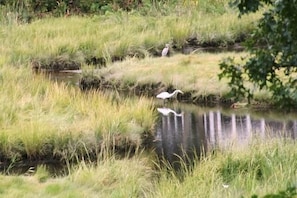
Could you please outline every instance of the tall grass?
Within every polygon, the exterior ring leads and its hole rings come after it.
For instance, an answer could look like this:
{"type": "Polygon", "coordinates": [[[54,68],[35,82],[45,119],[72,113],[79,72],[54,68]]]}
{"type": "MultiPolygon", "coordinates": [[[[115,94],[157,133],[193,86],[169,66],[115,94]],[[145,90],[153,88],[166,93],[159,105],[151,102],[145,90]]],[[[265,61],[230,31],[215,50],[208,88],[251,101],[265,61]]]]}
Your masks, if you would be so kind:
{"type": "Polygon", "coordinates": [[[82,162],[81,164],[77,166],[69,176],[53,178],[48,177],[48,173],[46,171],[46,167],[42,166],[38,167],[36,173],[30,176],[0,176],[0,196],[9,197],[72,197],[145,197],[153,187],[153,185],[150,181],[154,176],[154,172],[149,166],[149,162],[143,159],[137,158],[118,160],[111,158],[103,162],[101,162],[96,166],[92,165],[88,165],[82,162]]]}
{"type": "MultiPolygon", "coordinates": [[[[124,61],[111,64],[106,67],[94,72],[93,75],[103,77],[110,82],[116,84],[120,87],[138,86],[140,87],[148,85],[161,83],[166,87],[174,87],[175,89],[179,89],[192,94],[192,98],[201,97],[215,96],[219,98],[226,98],[230,88],[227,86],[227,82],[223,80],[219,80],[218,75],[220,72],[219,63],[226,57],[231,56],[241,62],[240,58],[249,55],[244,52],[232,52],[212,53],[208,53],[196,51],[196,52],[189,55],[175,54],[169,58],[165,58],[161,57],[157,58],[149,58],[149,57],[142,59],[128,58],[124,61]]],[[[255,89],[255,100],[264,101],[269,102],[269,95],[266,90],[260,91],[255,89]]]]}
{"type": "MultiPolygon", "coordinates": [[[[136,156],[119,160],[113,158],[115,148],[132,145],[138,148],[141,143],[141,135],[152,130],[156,117],[152,100],[144,98],[132,98],[126,99],[117,94],[111,94],[94,91],[83,93],[75,87],[70,87],[63,83],[51,82],[42,75],[34,75],[30,69],[32,61],[47,61],[65,57],[80,63],[90,57],[102,57],[108,60],[137,52],[149,56],[149,50],[159,50],[167,43],[175,43],[179,49],[189,37],[197,37],[200,43],[215,42],[233,43],[240,34],[248,34],[253,27],[252,22],[259,17],[258,13],[239,20],[232,10],[208,12],[213,9],[204,0],[199,0],[197,6],[204,5],[197,10],[182,6],[172,12],[156,13],[145,17],[136,12],[127,12],[108,13],[103,16],[91,16],[85,17],[73,16],[66,18],[47,18],[36,20],[31,23],[19,23],[17,12],[10,15],[2,15],[0,34],[0,128],[0,160],[16,161],[23,159],[63,159],[69,162],[78,158],[88,160],[95,156],[99,158],[97,166],[83,163],[76,169],[69,171],[71,175],[61,178],[50,178],[45,167],[38,167],[34,176],[0,176],[0,196],[9,197],[94,197],[102,196],[127,197],[168,197],[177,196],[219,197],[250,196],[255,193],[260,195],[284,189],[296,180],[296,153],[292,142],[261,143],[253,145],[251,150],[233,150],[229,152],[221,151],[197,161],[192,171],[186,171],[182,182],[169,171],[169,175],[161,170],[157,177],[147,156],[136,156]],[[2,21],[3,17],[9,17],[9,23],[2,21]],[[223,188],[221,184],[227,184],[230,188],[223,188]]],[[[126,84],[130,82],[142,83],[153,82],[161,82],[188,91],[197,90],[197,95],[210,94],[224,94],[228,88],[217,79],[218,61],[223,55],[196,54],[187,56],[177,55],[169,59],[147,57],[142,60],[131,58],[103,69],[98,73],[126,84]]]]}
{"type": "Polygon", "coordinates": [[[192,172],[186,172],[184,179],[181,182],[177,176],[163,172],[156,191],[152,197],[240,197],[252,197],[253,195],[261,197],[270,194],[270,196],[275,195],[281,195],[282,190],[288,194],[296,192],[296,171],[297,173],[295,144],[293,141],[279,140],[266,140],[266,142],[255,142],[248,148],[234,148],[227,151],[217,151],[213,154],[203,158],[200,162],[197,162],[192,172]]]}
{"type": "Polygon", "coordinates": [[[84,58],[95,57],[102,57],[108,60],[112,57],[122,57],[127,55],[140,53],[145,55],[147,51],[154,49],[159,50],[163,47],[165,43],[174,43],[179,49],[183,46],[188,38],[197,37],[199,43],[211,43],[216,42],[225,44],[228,43],[234,43],[239,36],[249,34],[253,27],[253,23],[260,15],[256,14],[243,17],[242,19],[238,19],[236,13],[230,11],[223,14],[216,14],[202,13],[195,10],[189,10],[191,11],[177,15],[173,12],[172,14],[163,16],[150,16],[144,17],[135,13],[118,12],[108,15],[88,17],[83,17],[74,16],[66,18],[48,18],[37,20],[29,24],[17,25],[19,24],[5,25],[1,31],[0,41],[4,44],[0,49],[2,56],[6,56],[11,64],[23,64],[35,59],[39,59],[43,60],[47,58],[61,56],[66,54],[72,59],[83,62],[84,58]]]}
{"type": "Polygon", "coordinates": [[[169,58],[147,58],[140,60],[134,59],[134,58],[113,64],[96,72],[95,75],[104,76],[105,79],[111,82],[116,82],[121,84],[120,87],[126,87],[132,84],[137,85],[156,83],[160,82],[169,87],[171,85],[176,88],[186,91],[193,91],[193,94],[198,96],[212,94],[222,96],[226,94],[229,90],[226,83],[218,79],[218,74],[220,70],[218,65],[220,60],[227,56],[236,56],[237,58],[246,54],[244,53],[237,54],[231,53],[221,53],[217,54],[199,53],[189,55],[175,55],[169,58]]]}
{"type": "MultiPolygon", "coordinates": [[[[25,69],[4,68],[0,71],[3,77],[0,87],[1,92],[0,99],[2,102],[0,119],[1,133],[0,148],[2,157],[10,159],[14,157],[21,158],[25,156],[29,158],[36,158],[44,156],[61,156],[63,152],[74,153],[76,151],[84,153],[85,147],[90,152],[104,142],[107,134],[117,135],[136,146],[140,146],[141,142],[140,138],[142,133],[151,131],[154,122],[155,116],[151,101],[143,98],[138,99],[136,98],[124,99],[120,97],[117,98],[118,105],[114,104],[109,96],[99,92],[81,93],[79,89],[75,87],[69,87],[64,84],[60,84],[51,82],[44,77],[36,75],[25,69]]],[[[113,142],[109,142],[108,147],[113,142]]],[[[121,144],[121,142],[115,142],[116,143],[121,144]]]]}

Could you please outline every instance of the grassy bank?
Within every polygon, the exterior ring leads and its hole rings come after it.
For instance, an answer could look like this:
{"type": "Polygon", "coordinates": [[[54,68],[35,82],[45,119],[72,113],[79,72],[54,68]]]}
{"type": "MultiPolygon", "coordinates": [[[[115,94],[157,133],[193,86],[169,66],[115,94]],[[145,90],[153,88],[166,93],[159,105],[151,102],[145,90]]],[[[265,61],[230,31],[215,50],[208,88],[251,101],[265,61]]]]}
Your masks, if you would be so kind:
{"type": "Polygon", "coordinates": [[[187,177],[182,181],[170,175],[163,174],[160,180],[158,189],[155,197],[243,197],[250,197],[258,195],[254,197],[263,197],[267,194],[267,197],[296,197],[296,154],[295,143],[290,140],[266,140],[266,142],[254,142],[247,148],[234,147],[227,151],[219,151],[209,156],[202,159],[202,161],[196,164],[194,170],[186,173],[187,177]]]}
{"type": "Polygon", "coordinates": [[[7,197],[102,197],[194,197],[250,197],[255,196],[262,197],[266,195],[282,197],[286,194],[288,198],[296,196],[296,174],[297,168],[296,160],[297,154],[294,142],[282,139],[284,140],[268,140],[265,142],[254,142],[247,148],[242,148],[234,147],[229,150],[217,150],[214,154],[207,156],[196,162],[192,171],[185,169],[183,180],[181,180],[173,174],[173,171],[163,170],[159,172],[152,168],[152,164],[144,158],[140,158],[136,157],[122,160],[116,160],[112,158],[107,159],[96,166],[88,165],[83,163],[72,169],[70,175],[64,177],[50,178],[44,166],[39,167],[34,175],[28,176],[0,176],[0,195],[7,197]]]}
{"type": "MultiPolygon", "coordinates": [[[[7,63],[15,65],[24,64],[35,62],[42,65],[48,65],[52,62],[56,61],[61,61],[68,62],[72,61],[78,65],[90,62],[96,58],[107,62],[120,59],[127,56],[133,56],[142,57],[154,54],[159,55],[161,50],[166,43],[171,43],[178,51],[186,44],[189,38],[196,39],[196,45],[212,45],[225,46],[233,43],[244,35],[248,36],[254,26],[254,21],[261,15],[257,14],[251,15],[238,19],[237,14],[231,11],[223,14],[211,14],[196,12],[194,10],[183,8],[180,13],[173,12],[171,15],[161,16],[142,16],[135,13],[130,13],[120,12],[108,15],[88,17],[79,17],[75,16],[63,18],[48,18],[37,20],[29,24],[22,24],[14,23],[10,25],[4,25],[1,30],[0,41],[2,44],[0,48],[1,56],[7,63]]],[[[95,60],[93,64],[97,64],[95,60]]]]}
{"type": "MultiPolygon", "coordinates": [[[[102,79],[101,83],[103,88],[105,83],[110,87],[114,87],[118,89],[146,95],[154,97],[162,91],[178,89],[182,90],[184,94],[179,96],[184,100],[193,103],[207,103],[209,104],[229,101],[228,95],[229,89],[226,82],[227,81],[219,80],[218,75],[220,72],[219,64],[222,59],[229,56],[234,57],[240,62],[240,57],[246,56],[248,54],[244,52],[236,53],[232,52],[212,53],[197,52],[189,55],[176,54],[169,58],[165,57],[138,59],[133,58],[127,59],[121,62],[114,63],[105,68],[96,71],[88,72],[84,75],[86,79],[93,75],[95,79],[102,79]]],[[[255,101],[268,101],[269,95],[263,91],[255,91],[255,101]]]]}

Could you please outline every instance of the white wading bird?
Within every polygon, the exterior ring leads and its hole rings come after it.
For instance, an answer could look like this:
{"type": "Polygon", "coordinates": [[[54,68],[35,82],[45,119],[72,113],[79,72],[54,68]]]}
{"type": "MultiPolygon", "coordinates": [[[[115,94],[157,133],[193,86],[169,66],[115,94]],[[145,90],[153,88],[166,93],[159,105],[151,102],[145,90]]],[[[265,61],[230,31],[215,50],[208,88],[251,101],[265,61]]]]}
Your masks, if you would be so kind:
{"type": "Polygon", "coordinates": [[[166,44],[164,50],[163,48],[161,55],[163,56],[161,57],[169,56],[170,55],[170,51],[169,50],[170,44],[166,44]]]}
{"type": "Polygon", "coordinates": [[[156,96],[157,98],[162,99],[165,101],[165,100],[170,98],[174,96],[178,93],[184,94],[183,93],[181,90],[176,90],[172,93],[164,92],[162,92],[156,96]]]}

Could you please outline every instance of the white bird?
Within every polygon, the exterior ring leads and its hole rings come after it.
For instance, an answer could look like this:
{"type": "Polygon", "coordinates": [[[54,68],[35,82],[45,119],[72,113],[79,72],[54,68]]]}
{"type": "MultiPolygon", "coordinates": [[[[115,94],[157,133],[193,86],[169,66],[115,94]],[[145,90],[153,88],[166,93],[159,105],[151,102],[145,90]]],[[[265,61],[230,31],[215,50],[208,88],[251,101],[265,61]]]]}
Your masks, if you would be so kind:
{"type": "Polygon", "coordinates": [[[164,100],[172,97],[176,94],[179,93],[183,94],[184,93],[180,90],[176,90],[172,93],[164,92],[162,92],[156,96],[157,98],[162,99],[164,100]]]}
{"type": "Polygon", "coordinates": [[[167,116],[171,113],[172,113],[176,116],[182,116],[183,114],[183,112],[179,114],[177,113],[173,110],[169,108],[157,108],[158,112],[160,112],[162,115],[167,116]]]}
{"type": "Polygon", "coordinates": [[[166,44],[164,50],[163,48],[161,55],[163,56],[161,57],[168,56],[169,56],[169,50],[170,44],[166,44]]]}

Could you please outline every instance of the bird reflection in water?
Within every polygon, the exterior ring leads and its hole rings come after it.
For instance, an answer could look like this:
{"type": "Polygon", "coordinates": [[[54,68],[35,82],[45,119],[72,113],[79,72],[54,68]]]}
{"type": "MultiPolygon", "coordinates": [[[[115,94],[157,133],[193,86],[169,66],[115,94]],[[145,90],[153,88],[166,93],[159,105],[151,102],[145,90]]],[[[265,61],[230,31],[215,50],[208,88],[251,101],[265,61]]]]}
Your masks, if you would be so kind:
{"type": "Polygon", "coordinates": [[[189,115],[183,111],[172,109],[165,107],[157,108],[157,110],[160,114],[160,118],[157,123],[155,136],[153,140],[157,155],[159,156],[161,161],[165,160],[172,166],[174,170],[179,170],[183,165],[190,166],[190,159],[193,159],[196,153],[199,154],[200,144],[190,131],[187,131],[185,127],[187,123],[185,123],[185,119],[189,118],[189,115]]]}
{"type": "Polygon", "coordinates": [[[176,133],[179,133],[183,131],[183,127],[181,127],[178,126],[181,124],[183,126],[183,120],[184,112],[179,113],[169,108],[163,107],[161,108],[157,108],[157,111],[162,114],[162,120],[161,122],[163,123],[162,132],[161,131],[157,131],[154,142],[158,141],[162,141],[162,136],[164,136],[166,134],[171,134],[170,136],[176,133]]]}
{"type": "Polygon", "coordinates": [[[170,113],[174,114],[176,116],[182,116],[183,114],[183,112],[179,113],[177,113],[173,110],[169,108],[163,108],[165,107],[161,108],[157,108],[157,111],[161,113],[161,114],[165,116],[169,116],[170,113]]]}

